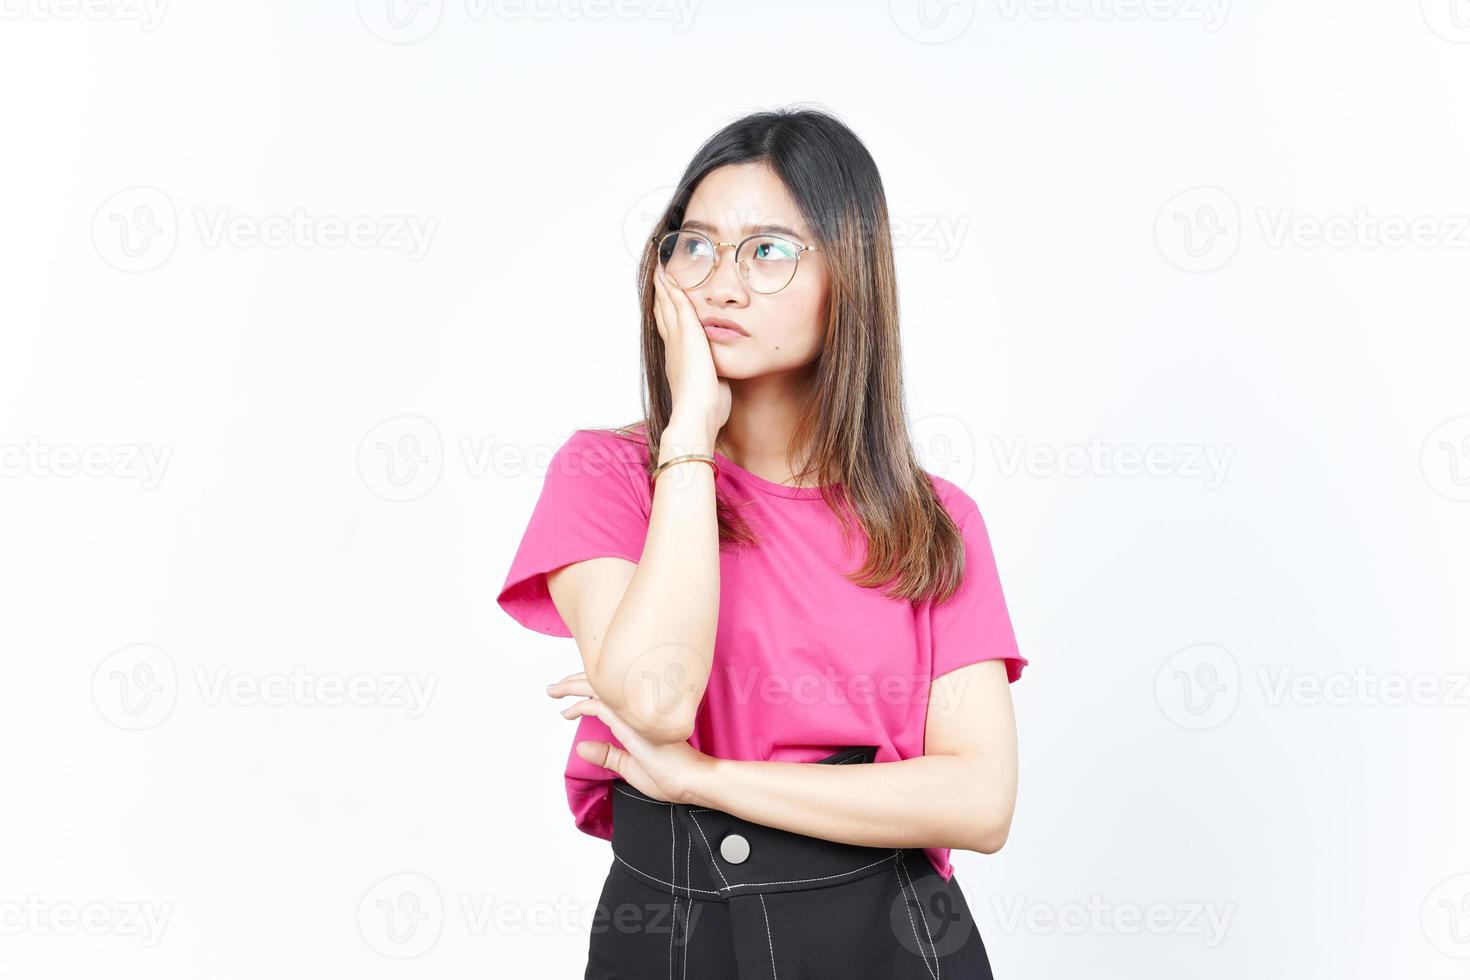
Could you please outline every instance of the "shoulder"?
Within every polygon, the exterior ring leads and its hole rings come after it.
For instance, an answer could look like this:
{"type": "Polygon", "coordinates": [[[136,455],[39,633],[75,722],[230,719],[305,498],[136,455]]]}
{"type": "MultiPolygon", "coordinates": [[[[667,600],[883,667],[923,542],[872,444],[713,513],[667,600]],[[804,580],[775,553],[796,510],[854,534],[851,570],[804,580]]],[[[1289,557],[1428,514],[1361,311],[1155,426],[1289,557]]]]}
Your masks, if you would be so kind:
{"type": "Polygon", "coordinates": [[[574,430],[563,444],[559,452],[576,453],[588,453],[605,458],[634,463],[645,463],[649,456],[649,450],[642,426],[634,428],[608,428],[588,427],[574,430]]]}
{"type": "Polygon", "coordinates": [[[549,464],[549,476],[562,483],[571,481],[580,485],[586,479],[597,486],[613,489],[623,488],[641,498],[646,495],[649,450],[641,432],[624,429],[588,427],[574,430],[555,451],[549,464]]]}
{"type": "Polygon", "coordinates": [[[935,491],[936,495],[957,526],[972,514],[978,515],[979,510],[976,501],[961,486],[931,472],[924,471],[935,491]]]}

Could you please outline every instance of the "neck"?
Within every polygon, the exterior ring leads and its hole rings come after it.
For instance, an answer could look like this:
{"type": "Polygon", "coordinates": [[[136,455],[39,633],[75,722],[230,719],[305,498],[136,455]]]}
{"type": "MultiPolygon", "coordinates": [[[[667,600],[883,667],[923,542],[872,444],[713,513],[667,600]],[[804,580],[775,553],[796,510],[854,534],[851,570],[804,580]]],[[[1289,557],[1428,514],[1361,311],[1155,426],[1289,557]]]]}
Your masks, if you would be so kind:
{"type": "Polygon", "coordinates": [[[798,468],[806,461],[802,457],[788,462],[787,449],[798,420],[805,409],[808,389],[803,379],[783,373],[748,379],[730,380],[732,399],[730,417],[716,436],[716,449],[743,469],[774,483],[793,485],[793,462],[798,468]]]}

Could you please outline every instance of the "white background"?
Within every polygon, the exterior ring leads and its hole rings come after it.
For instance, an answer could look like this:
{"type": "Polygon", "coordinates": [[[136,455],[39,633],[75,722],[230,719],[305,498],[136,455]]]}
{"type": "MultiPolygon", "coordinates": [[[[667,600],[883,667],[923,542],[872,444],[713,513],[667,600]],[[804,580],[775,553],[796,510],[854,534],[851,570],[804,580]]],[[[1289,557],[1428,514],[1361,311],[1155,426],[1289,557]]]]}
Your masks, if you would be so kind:
{"type": "Polygon", "coordinates": [[[1470,959],[1470,656],[1470,395],[1465,293],[1470,262],[1470,4],[1463,0],[1305,4],[1192,0],[768,3],[488,6],[478,0],[374,2],[220,4],[1,1],[0,588],[5,670],[0,690],[0,975],[33,978],[576,977],[610,848],[573,828],[561,781],[573,729],[542,687],[580,666],[573,642],[526,632],[493,604],[553,451],[573,429],[636,418],[638,373],[632,249],[698,143],[741,113],[800,101],[830,109],[852,125],[879,162],[895,224],[910,407],[926,467],[963,485],[985,512],[1028,672],[1014,687],[1023,743],[1021,796],[1009,844],[998,855],[954,854],[998,978],[1463,977],[1470,959]],[[329,223],[352,219],[361,239],[336,243],[329,223]]]}

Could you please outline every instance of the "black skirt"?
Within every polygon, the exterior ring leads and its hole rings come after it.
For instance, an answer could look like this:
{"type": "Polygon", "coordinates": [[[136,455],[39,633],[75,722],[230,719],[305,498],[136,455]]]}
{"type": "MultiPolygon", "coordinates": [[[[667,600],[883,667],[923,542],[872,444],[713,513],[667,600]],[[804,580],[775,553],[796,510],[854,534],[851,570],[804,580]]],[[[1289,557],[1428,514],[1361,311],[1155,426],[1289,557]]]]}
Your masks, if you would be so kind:
{"type": "MultiPolygon", "coordinates": [[[[873,848],[828,841],[746,821],[721,811],[654,800],[620,779],[613,781],[613,859],[593,918],[584,980],[911,980],[992,980],[987,954],[956,877],[941,880],[921,848],[873,848]]],[[[854,746],[819,761],[826,764],[872,763],[876,748],[854,746]]]]}

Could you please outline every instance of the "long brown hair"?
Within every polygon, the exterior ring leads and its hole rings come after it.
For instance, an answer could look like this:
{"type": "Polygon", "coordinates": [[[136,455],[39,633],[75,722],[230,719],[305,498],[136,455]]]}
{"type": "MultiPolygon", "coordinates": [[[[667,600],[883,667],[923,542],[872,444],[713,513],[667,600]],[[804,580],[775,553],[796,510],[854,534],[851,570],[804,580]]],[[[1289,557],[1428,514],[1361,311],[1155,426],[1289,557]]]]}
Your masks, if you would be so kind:
{"type": "MultiPolygon", "coordinates": [[[[696,186],[713,168],[758,161],[772,167],[796,202],[825,257],[831,276],[824,340],[809,374],[807,405],[792,434],[788,457],[807,459],[798,481],[815,476],[850,548],[855,525],[869,541],[865,563],[846,577],[862,587],[893,586],[884,593],[894,599],[943,601],[957,588],[964,574],[964,551],[960,533],[918,462],[909,434],[901,369],[897,284],[886,198],[876,163],[851,128],[824,110],[785,108],[748,114],[717,131],[697,151],[648,237],[679,228],[696,186]]],[[[641,308],[642,396],[643,420],[613,431],[649,447],[649,473],[658,460],[657,447],[673,405],[665,371],[665,349],[653,315],[655,252],[647,247],[637,273],[641,308]]],[[[716,499],[720,542],[755,544],[758,540],[733,505],[716,499]]]]}

